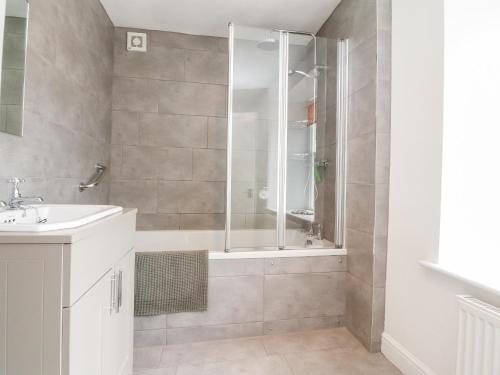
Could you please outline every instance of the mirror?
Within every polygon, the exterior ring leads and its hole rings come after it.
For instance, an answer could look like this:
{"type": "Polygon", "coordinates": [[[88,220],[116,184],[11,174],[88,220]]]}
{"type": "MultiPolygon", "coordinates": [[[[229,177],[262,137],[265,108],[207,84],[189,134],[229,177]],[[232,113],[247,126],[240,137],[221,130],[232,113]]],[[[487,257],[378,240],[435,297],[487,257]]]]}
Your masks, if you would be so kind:
{"type": "Polygon", "coordinates": [[[1,94],[0,95],[0,131],[22,137],[24,91],[25,69],[25,61],[27,40],[28,6],[26,0],[0,0],[0,30],[4,31],[0,39],[0,55],[2,58],[2,69],[0,79],[1,94]]]}

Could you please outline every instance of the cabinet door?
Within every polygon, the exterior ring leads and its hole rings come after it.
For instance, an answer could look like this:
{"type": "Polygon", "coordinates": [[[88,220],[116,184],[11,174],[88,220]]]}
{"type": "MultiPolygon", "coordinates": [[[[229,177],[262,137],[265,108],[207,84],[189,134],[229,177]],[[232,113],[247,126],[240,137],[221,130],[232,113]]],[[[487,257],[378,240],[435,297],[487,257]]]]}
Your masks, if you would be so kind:
{"type": "Polygon", "coordinates": [[[111,334],[110,329],[112,292],[114,294],[114,283],[112,271],[109,271],[88,291],[70,308],[65,308],[63,312],[63,328],[65,345],[63,345],[63,357],[65,360],[65,370],[62,374],[75,375],[102,375],[106,374],[103,370],[103,357],[107,343],[111,334]]]}
{"type": "Polygon", "coordinates": [[[113,270],[116,283],[116,288],[114,306],[110,321],[109,340],[106,344],[103,361],[104,363],[103,375],[132,375],[133,345],[133,319],[134,297],[134,285],[135,255],[134,251],[131,251],[117,263],[113,270]]]}
{"type": "Polygon", "coordinates": [[[51,375],[60,373],[60,359],[62,308],[61,303],[62,287],[61,283],[62,267],[62,246],[54,244],[0,244],[0,375],[51,375]]]}

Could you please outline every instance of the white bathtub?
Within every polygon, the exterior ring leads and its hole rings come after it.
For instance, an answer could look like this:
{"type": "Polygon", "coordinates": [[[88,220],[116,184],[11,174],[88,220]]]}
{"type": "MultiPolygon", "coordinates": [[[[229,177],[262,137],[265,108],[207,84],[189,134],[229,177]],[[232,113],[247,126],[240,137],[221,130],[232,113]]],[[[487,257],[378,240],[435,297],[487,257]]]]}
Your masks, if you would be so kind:
{"type": "Polygon", "coordinates": [[[346,255],[346,250],[335,248],[331,242],[325,240],[315,243],[315,247],[305,248],[305,234],[297,230],[287,230],[287,238],[291,246],[286,250],[278,250],[273,247],[267,247],[266,245],[273,242],[276,232],[272,230],[241,230],[232,232],[232,244],[237,248],[229,253],[224,252],[225,234],[223,230],[163,230],[161,231],[138,231],[136,235],[136,251],[167,251],[209,249],[209,259],[244,259],[301,257],[320,256],[339,256],[346,255]]]}

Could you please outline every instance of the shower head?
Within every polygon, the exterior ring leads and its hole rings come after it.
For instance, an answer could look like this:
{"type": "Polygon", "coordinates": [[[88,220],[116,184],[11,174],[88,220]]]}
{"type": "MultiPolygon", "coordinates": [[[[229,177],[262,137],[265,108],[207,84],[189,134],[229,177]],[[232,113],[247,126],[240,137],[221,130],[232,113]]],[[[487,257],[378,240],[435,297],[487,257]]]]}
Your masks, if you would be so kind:
{"type": "Polygon", "coordinates": [[[276,39],[272,38],[268,38],[258,42],[257,45],[258,48],[267,51],[273,51],[278,49],[279,47],[279,43],[276,39]]]}
{"type": "Polygon", "coordinates": [[[299,70],[289,70],[288,73],[289,76],[291,76],[295,74],[298,74],[308,78],[312,78],[313,77],[309,74],[303,71],[299,70]]]}

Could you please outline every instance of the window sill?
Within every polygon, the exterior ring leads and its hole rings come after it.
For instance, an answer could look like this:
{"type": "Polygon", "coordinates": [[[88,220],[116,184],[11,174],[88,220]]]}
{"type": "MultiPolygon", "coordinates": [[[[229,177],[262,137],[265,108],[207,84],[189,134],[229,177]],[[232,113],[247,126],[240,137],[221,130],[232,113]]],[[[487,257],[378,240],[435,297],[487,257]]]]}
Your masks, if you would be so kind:
{"type": "Polygon", "coordinates": [[[462,282],[497,296],[500,296],[500,290],[495,286],[490,285],[480,280],[475,279],[449,268],[443,266],[439,264],[427,261],[420,261],[419,263],[424,267],[431,270],[435,271],[441,274],[462,282]]]}

